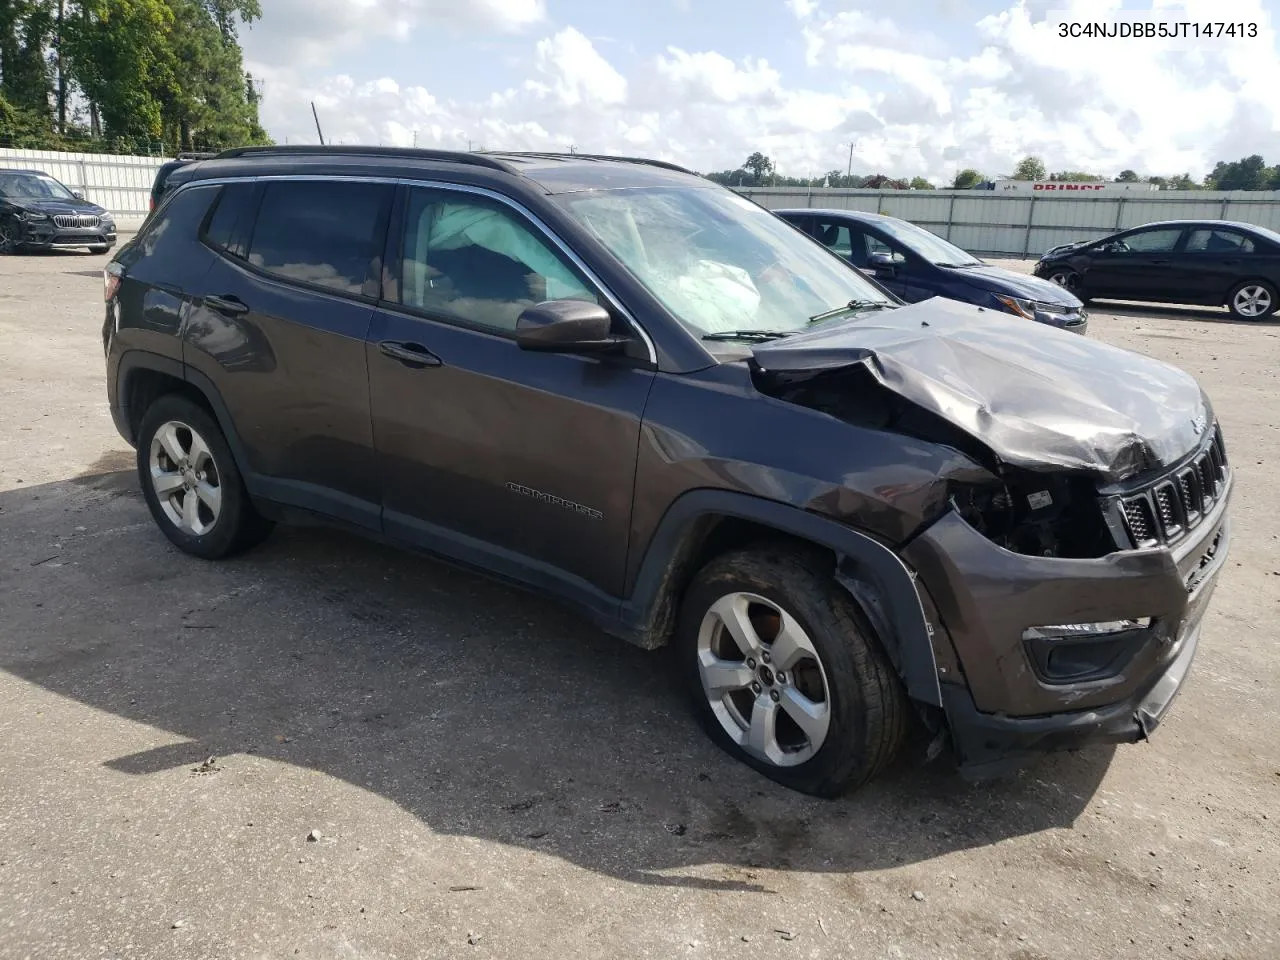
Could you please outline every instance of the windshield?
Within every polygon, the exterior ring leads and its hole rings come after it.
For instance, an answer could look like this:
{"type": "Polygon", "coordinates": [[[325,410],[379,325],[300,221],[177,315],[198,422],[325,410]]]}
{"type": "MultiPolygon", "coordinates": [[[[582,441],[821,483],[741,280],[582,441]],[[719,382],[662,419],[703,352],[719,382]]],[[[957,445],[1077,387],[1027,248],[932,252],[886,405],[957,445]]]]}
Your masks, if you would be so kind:
{"type": "Polygon", "coordinates": [[[790,225],[755,204],[727,190],[710,187],[665,187],[569,194],[556,198],[678,319],[699,334],[760,331],[794,332],[807,326],[809,318],[856,301],[896,305],[858,272],[790,225]]]}
{"type": "Polygon", "coordinates": [[[48,175],[7,173],[0,170],[0,196],[9,199],[74,199],[72,192],[48,175]]]}
{"type": "Polygon", "coordinates": [[[905,221],[889,219],[876,221],[876,226],[909,250],[929,262],[939,266],[969,266],[981,264],[981,261],[961,249],[930,232],[905,221]]]}

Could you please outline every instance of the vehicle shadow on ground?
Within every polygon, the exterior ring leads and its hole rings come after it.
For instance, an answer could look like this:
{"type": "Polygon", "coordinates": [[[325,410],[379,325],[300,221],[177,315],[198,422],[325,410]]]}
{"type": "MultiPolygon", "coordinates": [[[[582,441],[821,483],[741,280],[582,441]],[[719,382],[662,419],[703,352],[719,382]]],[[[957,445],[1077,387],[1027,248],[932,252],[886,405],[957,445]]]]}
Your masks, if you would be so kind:
{"type": "Polygon", "coordinates": [[[145,753],[101,758],[113,770],[140,777],[218,757],[224,771],[247,753],[309,768],[373,791],[412,813],[438,834],[475,837],[545,852],[599,873],[639,883],[764,892],[760,868],[849,873],[928,861],[952,852],[1073,824],[1098,788],[1115,751],[1108,747],[1055,756],[1010,779],[970,786],[944,761],[928,767],[909,759],[861,792],[837,801],[817,801],[777,787],[713,747],[692,720],[667,658],[631,648],[539,598],[344,534],[316,529],[279,529],[265,545],[242,558],[214,565],[178,553],[156,530],[138,491],[129,452],[108,455],[86,476],[0,494],[0,668],[65,697],[186,739],[145,753]]]}
{"type": "Polygon", "coordinates": [[[1242,320],[1236,318],[1224,308],[1167,306],[1129,302],[1091,301],[1088,309],[1092,312],[1134,319],[1172,319],[1240,326],[1273,325],[1280,319],[1276,314],[1260,320],[1242,320]]]}

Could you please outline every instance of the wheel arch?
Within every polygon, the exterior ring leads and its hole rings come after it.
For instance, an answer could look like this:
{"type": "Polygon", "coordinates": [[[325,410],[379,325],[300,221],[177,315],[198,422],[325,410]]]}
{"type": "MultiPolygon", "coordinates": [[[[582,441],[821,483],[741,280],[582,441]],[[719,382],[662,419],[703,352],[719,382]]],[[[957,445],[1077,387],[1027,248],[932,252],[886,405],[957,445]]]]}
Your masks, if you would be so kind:
{"type": "Polygon", "coordinates": [[[186,396],[206,409],[214,418],[226,438],[246,485],[254,492],[253,475],[247,468],[244,448],[228,410],[215,384],[205,375],[176,359],[147,351],[134,349],[121,354],[116,376],[118,416],[118,425],[128,442],[136,445],[138,428],[148,406],[164,395],[176,393],[186,396]]]}
{"type": "Polygon", "coordinates": [[[673,634],[682,597],[699,569],[722,552],[762,540],[783,538],[826,551],[832,556],[833,578],[851,595],[873,627],[912,699],[941,707],[941,694],[930,626],[911,571],[893,551],[870,535],[791,505],[731,491],[705,489],[686,492],[671,504],[649,542],[628,598],[622,604],[621,619],[632,642],[649,649],[665,645],[673,634]]]}

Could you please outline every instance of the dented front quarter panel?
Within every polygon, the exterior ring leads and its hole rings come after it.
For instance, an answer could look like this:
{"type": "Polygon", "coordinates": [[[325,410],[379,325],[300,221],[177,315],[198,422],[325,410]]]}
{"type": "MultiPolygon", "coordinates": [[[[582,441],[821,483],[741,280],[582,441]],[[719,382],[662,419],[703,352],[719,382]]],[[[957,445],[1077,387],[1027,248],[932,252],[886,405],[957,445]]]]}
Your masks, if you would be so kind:
{"type": "Polygon", "coordinates": [[[683,494],[697,489],[720,489],[753,495],[827,517],[856,528],[891,546],[899,545],[946,509],[949,481],[979,482],[991,479],[988,471],[949,447],[894,434],[850,425],[825,414],[766,396],[755,389],[746,363],[731,363],[680,376],[659,375],[649,396],[640,442],[627,581],[633,583],[647,545],[668,507],[683,494]],[[749,418],[741,415],[745,398],[752,399],[749,418]]]}

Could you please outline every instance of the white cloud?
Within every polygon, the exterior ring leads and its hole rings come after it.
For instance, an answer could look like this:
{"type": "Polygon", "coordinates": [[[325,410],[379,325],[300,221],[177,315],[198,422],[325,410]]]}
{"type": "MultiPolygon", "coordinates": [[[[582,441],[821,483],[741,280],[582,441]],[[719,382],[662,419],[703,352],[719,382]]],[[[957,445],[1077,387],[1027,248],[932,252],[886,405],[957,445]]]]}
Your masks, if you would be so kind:
{"type": "MultiPolygon", "coordinates": [[[[315,98],[327,135],[343,142],[398,143],[451,148],[544,149],[641,153],[708,170],[734,166],[756,149],[772,155],[784,173],[809,176],[846,165],[850,140],[854,141],[854,170],[947,180],[962,166],[973,166],[992,176],[1006,174],[1025,153],[1041,155],[1051,170],[1082,169],[1111,175],[1126,167],[1152,173],[1205,173],[1215,161],[1259,153],[1280,163],[1280,51],[1264,0],[1233,0],[1231,18],[1260,24],[1255,40],[1214,39],[1189,50],[1151,40],[1111,41],[1057,37],[1056,26],[1023,2],[973,23],[979,42],[963,52],[886,17],[848,9],[831,15],[811,0],[788,0],[809,67],[785,74],[762,55],[782,50],[783,40],[761,32],[759,55],[733,59],[719,52],[672,45],[659,54],[632,58],[625,73],[572,26],[529,42],[524,78],[472,101],[455,100],[444,86],[427,89],[404,75],[361,84],[341,75],[308,81],[306,72],[287,66],[269,69],[264,121],[276,138],[314,139],[307,100],[315,98]]],[[[486,0],[456,14],[487,30],[518,30],[541,18],[542,0],[486,0]]],[[[1081,21],[1103,19],[1119,0],[1040,0],[1035,10],[1054,7],[1081,21]]],[[[427,7],[445,9],[442,0],[359,0],[407,24],[415,23],[427,7]]],[[[1191,21],[1221,18],[1218,0],[1185,0],[1185,9],[1167,17],[1191,21]]],[[[321,11],[337,11],[336,0],[318,0],[321,11]]]]}
{"type": "Polygon", "coordinates": [[[418,25],[465,31],[494,31],[512,34],[546,19],[545,0],[364,0],[271,0],[264,4],[264,17],[241,33],[247,59],[279,68],[324,66],[338,54],[374,40],[406,40],[418,25]]]}

